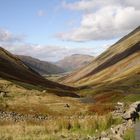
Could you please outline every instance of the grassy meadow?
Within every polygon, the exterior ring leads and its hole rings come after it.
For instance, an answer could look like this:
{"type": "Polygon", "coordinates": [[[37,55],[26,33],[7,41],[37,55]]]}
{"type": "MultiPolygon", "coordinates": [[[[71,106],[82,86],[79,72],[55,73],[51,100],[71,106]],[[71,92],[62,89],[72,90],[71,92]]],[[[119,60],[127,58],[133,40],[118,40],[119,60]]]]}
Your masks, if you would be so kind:
{"type": "MultiPolygon", "coordinates": [[[[16,84],[0,79],[0,89],[7,92],[7,97],[0,97],[0,110],[8,112],[16,112],[20,114],[25,114],[34,115],[38,114],[47,116],[49,119],[37,121],[33,120],[18,121],[16,122],[12,120],[0,120],[0,140],[55,140],[59,140],[71,138],[72,140],[82,138],[86,138],[92,136],[100,135],[100,133],[108,129],[112,126],[122,123],[122,118],[113,118],[110,112],[114,110],[115,103],[119,100],[123,101],[127,104],[140,99],[140,96],[131,94],[127,96],[123,96],[120,94],[114,94],[106,93],[97,95],[96,93],[92,94],[96,101],[94,104],[88,104],[82,103],[79,99],[68,97],[59,97],[52,94],[52,91],[46,90],[45,92],[40,89],[34,88],[29,85],[20,86],[23,84],[16,84]],[[65,107],[67,103],[70,107],[65,107]]],[[[89,90],[84,90],[79,92],[80,95],[84,95],[89,90]]],[[[126,139],[132,136],[127,136],[130,134],[125,134],[126,139]]]]}
{"type": "Polygon", "coordinates": [[[36,139],[43,140],[58,140],[70,138],[84,138],[84,137],[97,135],[111,127],[112,125],[116,125],[120,123],[121,123],[122,120],[120,118],[114,119],[113,118],[109,113],[108,115],[102,116],[94,115],[96,116],[87,116],[82,118],[78,117],[72,118],[60,117],[56,117],[55,119],[43,121],[44,122],[20,122],[16,123],[10,122],[0,122],[0,139],[3,140],[28,140],[38,140],[36,139]]]}

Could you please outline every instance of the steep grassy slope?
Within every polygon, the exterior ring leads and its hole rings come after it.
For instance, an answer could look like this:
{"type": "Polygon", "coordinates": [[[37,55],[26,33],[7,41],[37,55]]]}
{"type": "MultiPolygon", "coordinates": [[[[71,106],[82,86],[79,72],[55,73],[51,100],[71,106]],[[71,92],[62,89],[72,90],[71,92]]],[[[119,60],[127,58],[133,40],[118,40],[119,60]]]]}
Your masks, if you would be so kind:
{"type": "MultiPolygon", "coordinates": [[[[20,82],[22,82],[38,86],[43,86],[41,87],[53,89],[61,91],[62,90],[67,90],[72,91],[73,89],[73,88],[63,85],[47,80],[40,75],[29,67],[24,64],[21,60],[7,51],[2,48],[0,48],[0,77],[1,77],[5,79],[12,80],[20,82]]],[[[63,96],[73,96],[77,97],[77,95],[73,93],[68,92],[64,93],[63,91],[63,96]]],[[[61,96],[61,95],[60,91],[58,94],[61,96]]]]}
{"type": "Polygon", "coordinates": [[[96,101],[97,102],[103,103],[108,102],[116,102],[119,100],[127,102],[135,101],[139,99],[140,99],[139,92],[140,94],[140,27],[138,27],[138,28],[123,38],[113,45],[107,50],[98,57],[86,67],[67,76],[61,78],[62,82],[69,83],[70,85],[77,86],[81,89],[80,93],[83,95],[92,95],[96,101]]]}
{"type": "Polygon", "coordinates": [[[61,60],[57,62],[56,61],[56,65],[57,65],[64,68],[66,71],[70,71],[75,70],[87,65],[88,64],[94,59],[94,57],[89,55],[79,54],[73,54],[75,55],[68,56],[61,60]]]}
{"type": "Polygon", "coordinates": [[[46,61],[42,61],[38,59],[28,56],[18,55],[17,57],[21,59],[26,65],[30,67],[34,70],[41,74],[42,75],[49,74],[53,74],[64,73],[65,71],[64,69],[56,65],[46,61]]]}
{"type": "Polygon", "coordinates": [[[84,85],[88,86],[89,84],[90,86],[92,85],[101,83],[111,78],[119,77],[119,75],[124,74],[128,71],[130,70],[130,68],[137,66],[139,67],[140,65],[140,27],[139,27],[113,45],[107,50],[94,60],[88,66],[81,69],[69,75],[62,78],[62,82],[69,83],[73,83],[76,85],[80,85],[78,86],[84,85]]]}

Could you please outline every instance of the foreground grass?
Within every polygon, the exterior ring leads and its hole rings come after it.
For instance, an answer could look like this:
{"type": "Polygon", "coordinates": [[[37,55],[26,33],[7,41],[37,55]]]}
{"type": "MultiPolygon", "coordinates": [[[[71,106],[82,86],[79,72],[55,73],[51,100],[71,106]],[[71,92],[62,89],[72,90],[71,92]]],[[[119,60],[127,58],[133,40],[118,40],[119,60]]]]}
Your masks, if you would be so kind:
{"type": "Polygon", "coordinates": [[[128,129],[125,133],[123,137],[124,140],[135,140],[135,136],[134,129],[128,129]]]}
{"type": "Polygon", "coordinates": [[[113,125],[121,124],[121,119],[115,119],[108,113],[114,110],[114,103],[105,103],[120,97],[113,94],[109,95],[104,94],[101,96],[95,96],[99,101],[95,104],[85,104],[81,103],[76,99],[68,97],[59,97],[50,93],[47,89],[45,93],[39,90],[35,89],[28,89],[18,85],[6,81],[0,80],[0,89],[8,92],[6,97],[0,98],[0,109],[4,111],[9,111],[16,112],[20,114],[43,115],[50,117],[47,121],[33,122],[28,121],[16,123],[10,122],[0,121],[0,140],[59,140],[71,138],[73,140],[76,138],[78,139],[100,134],[103,130],[104,131],[108,129],[113,125]],[[67,103],[70,107],[64,107],[67,103]]]}
{"type": "Polygon", "coordinates": [[[135,102],[140,100],[140,95],[138,94],[129,94],[129,95],[125,97],[120,101],[127,102],[135,102]]]}
{"type": "Polygon", "coordinates": [[[27,140],[60,140],[64,138],[73,138],[86,137],[89,135],[91,136],[100,134],[100,132],[104,131],[109,128],[112,126],[110,125],[116,125],[120,123],[120,119],[113,119],[111,115],[107,115],[103,116],[87,116],[83,118],[82,117],[68,118],[60,117],[53,119],[48,120],[41,123],[29,122],[25,122],[15,123],[15,124],[11,122],[0,122],[0,140],[27,140]]]}

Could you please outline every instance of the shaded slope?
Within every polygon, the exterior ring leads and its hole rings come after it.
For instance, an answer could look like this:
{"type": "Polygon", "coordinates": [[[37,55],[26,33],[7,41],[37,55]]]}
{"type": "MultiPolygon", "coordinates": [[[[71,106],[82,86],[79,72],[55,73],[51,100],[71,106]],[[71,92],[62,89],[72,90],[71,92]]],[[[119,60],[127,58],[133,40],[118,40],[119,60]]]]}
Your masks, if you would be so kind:
{"type": "Polygon", "coordinates": [[[73,54],[73,55],[65,57],[65,58],[57,62],[56,61],[56,65],[57,65],[64,68],[66,71],[70,71],[78,69],[84,66],[85,66],[91,62],[94,58],[93,56],[81,54],[73,54]]]}
{"type": "MultiPolygon", "coordinates": [[[[68,90],[72,91],[73,89],[74,88],[63,85],[47,80],[44,78],[39,74],[33,70],[29,67],[24,64],[21,60],[13,55],[7,51],[0,47],[0,77],[5,78],[3,79],[13,80],[30,84],[38,86],[41,86],[45,88],[56,89],[57,91],[57,89],[61,91],[62,90],[68,90]]],[[[77,95],[73,93],[65,93],[67,94],[63,94],[63,96],[73,96],[77,97],[77,95]]],[[[61,96],[60,93],[59,95],[61,96]]]]}
{"type": "MultiPolygon", "coordinates": [[[[108,78],[115,73],[121,73],[121,71],[125,69],[125,62],[121,68],[123,69],[121,69],[117,68],[117,64],[121,62],[122,61],[126,60],[126,62],[129,60],[127,60],[130,56],[134,55],[140,51],[140,27],[138,27],[138,28],[123,38],[113,45],[103,53],[90,63],[88,66],[81,69],[67,76],[62,78],[62,82],[69,83],[74,83],[77,85],[84,85],[86,82],[86,86],[88,82],[91,83],[91,81],[97,78],[101,80],[99,77],[104,77],[107,79],[108,78]],[[104,72],[103,71],[107,70],[111,72],[113,67],[114,70],[115,69],[112,73],[104,72]],[[100,72],[100,76],[99,75],[100,72]],[[97,76],[98,74],[98,78],[97,76]]],[[[135,59],[137,59],[140,61],[139,53],[137,57],[138,58],[133,58],[132,64],[131,62],[127,65],[131,65],[135,64],[135,59]]]]}
{"type": "Polygon", "coordinates": [[[60,67],[56,65],[46,61],[42,61],[38,59],[28,56],[18,55],[17,57],[21,59],[26,65],[30,67],[34,70],[41,74],[41,75],[50,74],[54,74],[63,73],[66,71],[60,67]]]}

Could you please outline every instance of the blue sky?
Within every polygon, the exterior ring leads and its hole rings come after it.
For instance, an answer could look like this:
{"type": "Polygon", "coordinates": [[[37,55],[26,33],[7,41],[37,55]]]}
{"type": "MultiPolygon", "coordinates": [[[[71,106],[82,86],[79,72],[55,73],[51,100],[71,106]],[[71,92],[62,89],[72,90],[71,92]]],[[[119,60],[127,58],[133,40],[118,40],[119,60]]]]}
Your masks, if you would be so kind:
{"type": "Polygon", "coordinates": [[[80,14],[73,11],[70,11],[65,9],[61,7],[61,1],[59,0],[50,0],[52,1],[46,0],[0,0],[1,1],[0,8],[0,19],[4,19],[0,21],[0,27],[5,28],[11,31],[12,33],[17,34],[22,34],[26,36],[26,41],[33,43],[46,44],[58,43],[62,43],[61,40],[57,39],[54,37],[56,33],[69,30],[70,26],[68,22],[76,18],[77,21],[76,21],[74,26],[77,26],[78,22],[78,18],[80,18],[80,14]],[[42,15],[39,15],[40,10],[42,13],[42,15]]]}
{"type": "Polygon", "coordinates": [[[55,61],[69,55],[76,53],[80,53],[93,55],[97,56],[103,51],[111,44],[115,42],[124,35],[131,31],[139,25],[140,21],[138,17],[140,14],[139,0],[133,0],[133,4],[130,0],[124,0],[124,3],[120,0],[97,0],[50,0],[52,1],[46,0],[0,0],[0,45],[12,52],[17,54],[30,55],[44,60],[55,61]],[[130,17],[127,16],[130,15],[130,17]]]}

